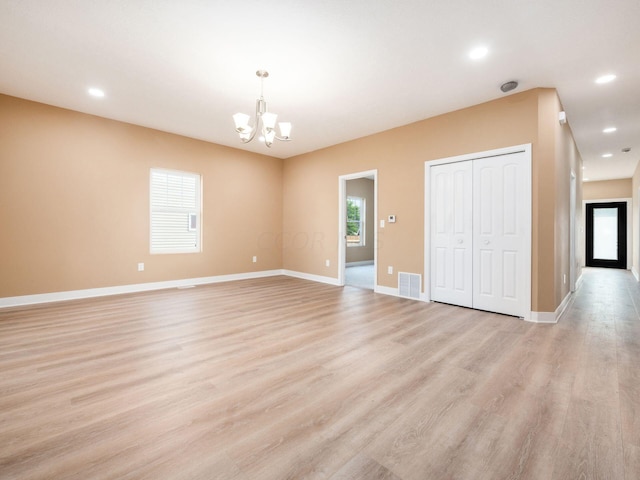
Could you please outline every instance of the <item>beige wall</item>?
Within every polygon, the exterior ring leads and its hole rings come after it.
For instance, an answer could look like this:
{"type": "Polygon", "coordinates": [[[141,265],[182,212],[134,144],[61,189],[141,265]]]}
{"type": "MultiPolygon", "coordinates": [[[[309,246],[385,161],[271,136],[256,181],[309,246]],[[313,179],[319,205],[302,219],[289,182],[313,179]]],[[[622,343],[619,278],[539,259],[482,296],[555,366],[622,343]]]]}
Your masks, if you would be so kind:
{"type": "MultiPolygon", "coordinates": [[[[556,221],[564,221],[566,207],[563,196],[560,216],[556,211],[556,199],[561,191],[569,192],[566,162],[581,163],[569,132],[563,133],[557,120],[560,104],[554,89],[535,89],[436,117],[286,160],[284,166],[284,231],[289,238],[298,238],[298,242],[289,242],[284,244],[284,264],[287,269],[311,274],[337,278],[338,233],[337,228],[338,176],[373,169],[378,169],[378,220],[394,213],[398,221],[378,230],[378,285],[397,288],[397,274],[387,275],[387,266],[393,266],[395,270],[424,274],[424,165],[425,161],[528,143],[532,144],[533,209],[532,246],[532,307],[533,311],[552,312],[557,308],[563,288],[559,283],[568,264],[555,269],[556,249],[568,249],[568,235],[556,229],[556,221]],[[325,266],[325,259],[330,260],[330,267],[325,266]]],[[[568,262],[568,255],[559,257],[560,262],[568,262]]]]}
{"type": "Polygon", "coordinates": [[[583,260],[583,250],[581,238],[583,184],[582,179],[582,160],[574,140],[569,123],[561,125],[558,120],[558,113],[563,110],[560,100],[555,91],[545,90],[541,96],[541,102],[547,102],[548,106],[540,111],[540,119],[553,126],[555,139],[555,188],[554,201],[555,205],[554,238],[554,251],[555,255],[554,268],[555,289],[554,293],[556,306],[560,305],[570,292],[571,288],[571,269],[570,248],[571,234],[575,235],[575,242],[576,254],[573,266],[576,278],[579,277],[583,260]],[[571,233],[571,181],[573,175],[575,183],[575,218],[574,231],[571,233]]]}
{"type": "Polygon", "coordinates": [[[365,199],[365,246],[348,246],[346,249],[346,263],[356,262],[374,261],[374,234],[375,230],[374,203],[374,181],[370,179],[361,178],[346,181],[346,186],[347,196],[357,196],[365,199]]]}
{"type": "Polygon", "coordinates": [[[110,120],[0,95],[0,297],[65,291],[256,271],[282,268],[282,183],[283,161],[276,159],[110,120]],[[200,173],[203,180],[203,237],[201,254],[149,254],[149,171],[152,166],[200,173]],[[137,272],[137,262],[145,262],[145,272],[137,272]],[[252,255],[257,255],[258,263],[252,263],[252,255]]]}
{"type": "Polygon", "coordinates": [[[628,179],[621,179],[601,181],[584,182],[582,186],[583,190],[583,200],[600,200],[611,199],[632,198],[632,178],[628,179]]]}
{"type": "Polygon", "coordinates": [[[395,271],[424,273],[424,161],[528,143],[532,143],[532,310],[543,312],[555,311],[569,287],[562,280],[569,270],[569,190],[571,171],[581,185],[581,161],[568,126],[560,126],[556,117],[561,105],[554,89],[534,89],[286,160],[282,160],[0,95],[0,293],[2,297],[279,269],[338,278],[338,176],[376,169],[378,173],[378,218],[371,222],[378,230],[378,285],[397,288],[396,274],[387,275],[387,266],[393,266],[395,271]],[[203,251],[199,254],[149,255],[148,177],[151,166],[197,172],[203,176],[203,251]],[[394,213],[398,221],[380,229],[377,221],[394,213]],[[145,272],[136,272],[137,262],[145,262],[145,272]],[[258,263],[252,264],[251,256],[258,255],[258,263]]]}

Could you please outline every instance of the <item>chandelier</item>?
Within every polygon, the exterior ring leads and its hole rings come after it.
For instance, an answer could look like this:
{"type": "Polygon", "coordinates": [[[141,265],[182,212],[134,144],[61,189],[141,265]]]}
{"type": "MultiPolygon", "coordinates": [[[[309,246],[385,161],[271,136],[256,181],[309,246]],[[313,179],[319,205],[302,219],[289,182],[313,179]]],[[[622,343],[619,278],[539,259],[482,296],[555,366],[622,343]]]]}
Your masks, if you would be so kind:
{"type": "Polygon", "coordinates": [[[237,113],[233,115],[236,131],[243,143],[248,143],[252,141],[259,130],[261,134],[260,140],[263,140],[266,146],[270,148],[274,140],[286,141],[290,141],[291,123],[287,122],[279,122],[278,126],[281,135],[276,135],[275,123],[276,125],[277,114],[268,112],[266,102],[263,97],[263,85],[264,79],[268,77],[269,73],[264,70],[257,70],[256,75],[260,78],[261,86],[260,97],[256,102],[256,115],[253,125],[249,125],[250,116],[243,113],[237,113]]]}

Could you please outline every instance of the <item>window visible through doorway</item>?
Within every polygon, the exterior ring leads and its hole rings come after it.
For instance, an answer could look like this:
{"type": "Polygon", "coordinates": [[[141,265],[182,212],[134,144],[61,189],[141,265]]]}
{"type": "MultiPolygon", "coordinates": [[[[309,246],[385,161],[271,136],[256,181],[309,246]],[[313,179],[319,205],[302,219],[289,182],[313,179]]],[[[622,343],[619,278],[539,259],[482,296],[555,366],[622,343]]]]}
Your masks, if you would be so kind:
{"type": "Polygon", "coordinates": [[[191,253],[200,251],[201,235],[201,179],[200,175],[193,173],[160,169],[151,169],[150,178],[150,253],[191,253]]]}
{"type": "Polygon", "coordinates": [[[352,196],[347,196],[347,223],[346,227],[347,237],[347,246],[365,246],[365,199],[360,197],[352,196]]]}

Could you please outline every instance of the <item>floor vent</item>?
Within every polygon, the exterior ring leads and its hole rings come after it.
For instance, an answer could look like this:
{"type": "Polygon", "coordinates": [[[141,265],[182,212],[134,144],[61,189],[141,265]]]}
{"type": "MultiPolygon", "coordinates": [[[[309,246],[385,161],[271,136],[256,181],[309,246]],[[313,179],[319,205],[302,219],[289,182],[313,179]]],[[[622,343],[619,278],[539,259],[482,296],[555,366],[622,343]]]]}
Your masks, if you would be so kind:
{"type": "Polygon", "coordinates": [[[421,285],[421,275],[403,272],[398,272],[398,286],[399,296],[409,298],[416,299],[420,299],[421,285]]]}

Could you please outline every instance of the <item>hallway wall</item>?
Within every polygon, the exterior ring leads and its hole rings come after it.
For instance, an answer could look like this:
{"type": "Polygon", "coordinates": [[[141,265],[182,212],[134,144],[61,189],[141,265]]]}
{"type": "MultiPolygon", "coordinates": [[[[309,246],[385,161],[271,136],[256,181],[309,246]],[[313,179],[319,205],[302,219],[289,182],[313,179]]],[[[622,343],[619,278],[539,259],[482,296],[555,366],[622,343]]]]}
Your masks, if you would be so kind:
{"type": "Polygon", "coordinates": [[[611,199],[628,198],[632,198],[632,178],[620,179],[600,181],[595,181],[583,182],[583,200],[589,200],[611,199]]]}

